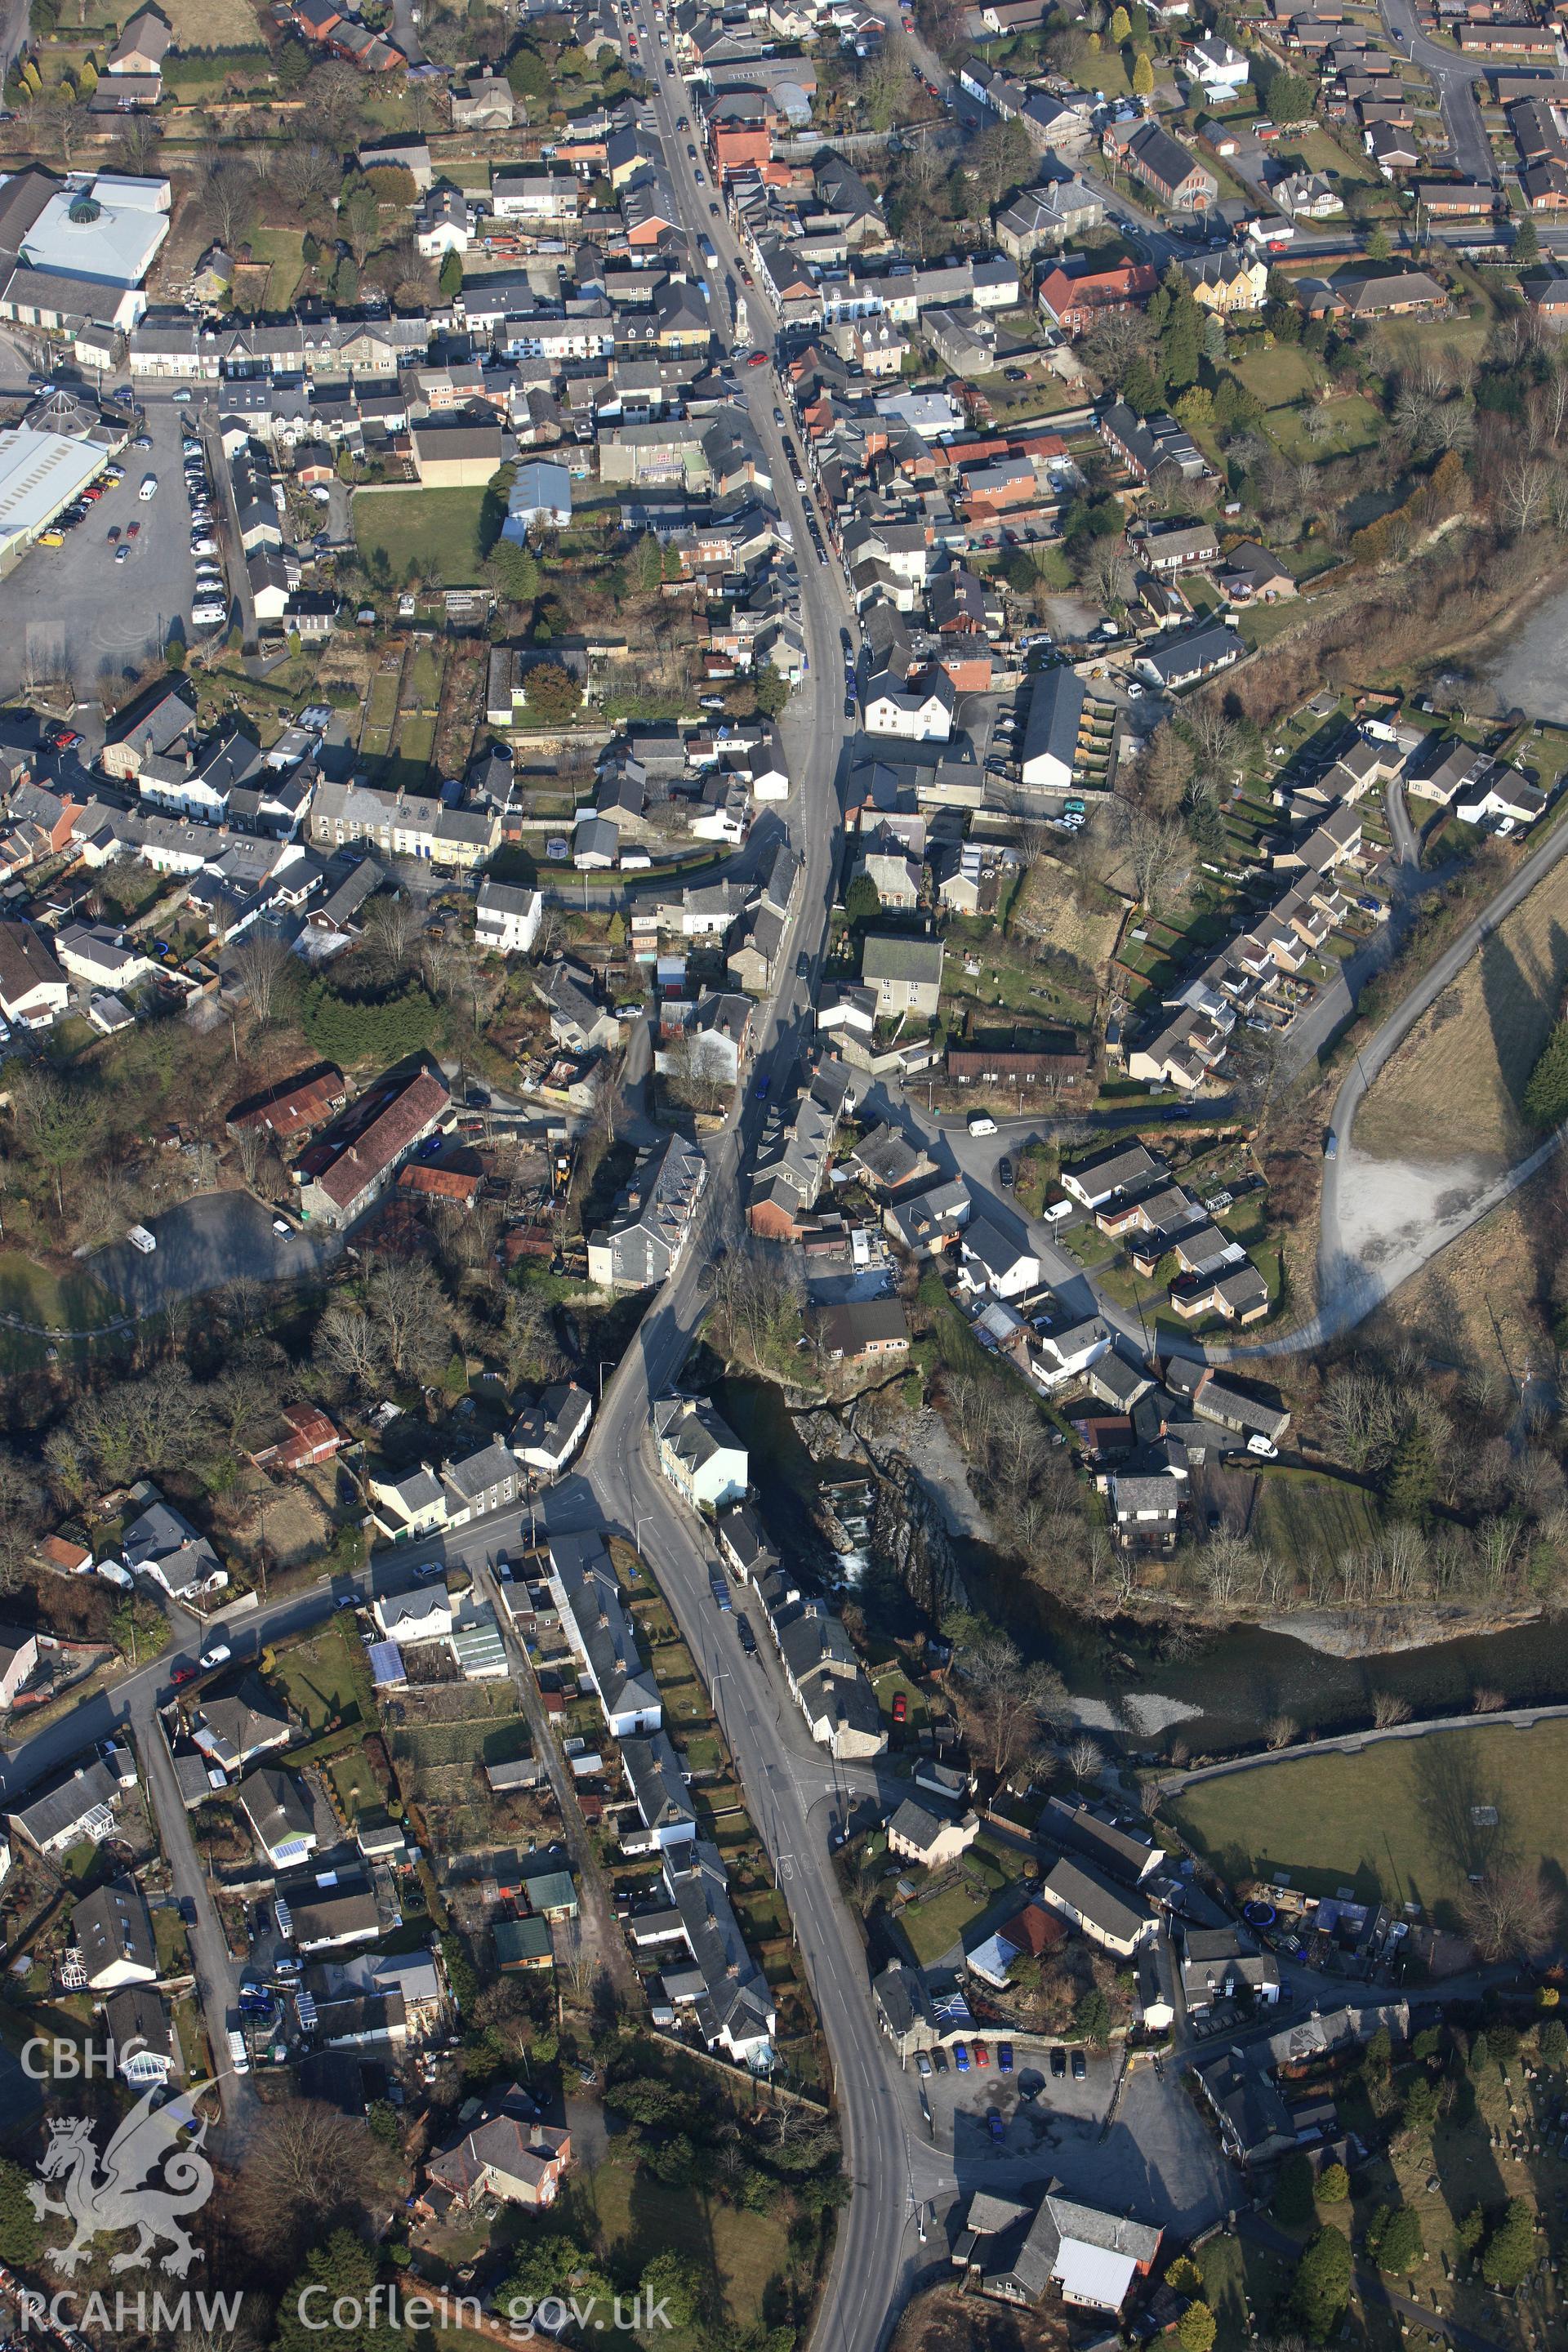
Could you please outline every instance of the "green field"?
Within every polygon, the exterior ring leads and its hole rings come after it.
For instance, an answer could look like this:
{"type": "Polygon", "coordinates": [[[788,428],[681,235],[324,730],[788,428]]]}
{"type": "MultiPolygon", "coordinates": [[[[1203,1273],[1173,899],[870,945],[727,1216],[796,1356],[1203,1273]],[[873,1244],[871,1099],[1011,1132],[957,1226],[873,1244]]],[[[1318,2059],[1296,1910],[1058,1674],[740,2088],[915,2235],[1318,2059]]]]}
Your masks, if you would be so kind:
{"type": "Polygon", "coordinates": [[[268,311],[285,310],[292,301],[304,270],[301,233],[294,228],[270,227],[255,229],[250,240],[253,262],[270,267],[266,299],[268,311]]]}
{"type": "Polygon", "coordinates": [[[357,542],[368,554],[378,549],[384,551],[394,581],[403,582],[414,567],[435,571],[446,585],[472,585],[479,581],[482,557],[478,533],[486,490],[473,488],[458,489],[416,489],[356,493],[352,502],[352,523],[357,542]]]}
{"type": "Polygon", "coordinates": [[[332,1715],[351,1715],[357,1702],[349,1668],[349,1654],[343,1618],[336,1616],[312,1638],[279,1654],[272,1678],[312,1734],[321,1729],[332,1715]]]}
{"type": "MultiPolygon", "coordinates": [[[[668,2186],[658,2180],[630,2147],[619,2147],[574,2184],[574,2211],[590,2223],[589,2234],[605,2252],[614,2250],[620,2266],[634,2275],[658,2253],[674,2251],[697,2262],[711,2284],[730,2328],[742,2332],[759,2324],[770,2289],[776,2294],[791,2263],[786,2215],[775,2206],[760,2211],[734,2210],[697,2188],[668,2186]]],[[[696,2330],[681,2328],[662,2338],[677,2352],[696,2340],[696,2330]]]]}
{"type": "MultiPolygon", "coordinates": [[[[1363,1490],[1345,1481],[1287,1468],[1268,1468],[1262,1473],[1249,1532],[1256,1542],[1278,1556],[1299,1562],[1314,1555],[1330,1560],[1373,1538],[1380,1524],[1374,1500],[1363,1490]]],[[[1240,1237],[1257,1256],[1257,1244],[1244,1234],[1240,1237]]]]}
{"type": "Polygon", "coordinates": [[[1374,1743],[1359,1755],[1327,1754],[1260,1766],[1189,1787],[1170,1807],[1184,1833],[1233,1881],[1287,1873],[1291,1884],[1308,1893],[1328,1894],[1352,1883],[1359,1895],[1398,1902],[1414,1900],[1446,1916],[1470,1875],[1498,1863],[1548,1864],[1558,1873],[1568,1842],[1561,1793],[1568,1769],[1568,1721],[1552,1721],[1526,1730],[1498,1724],[1374,1743]],[[1476,1819],[1495,1807],[1496,1826],[1476,1819]]]}

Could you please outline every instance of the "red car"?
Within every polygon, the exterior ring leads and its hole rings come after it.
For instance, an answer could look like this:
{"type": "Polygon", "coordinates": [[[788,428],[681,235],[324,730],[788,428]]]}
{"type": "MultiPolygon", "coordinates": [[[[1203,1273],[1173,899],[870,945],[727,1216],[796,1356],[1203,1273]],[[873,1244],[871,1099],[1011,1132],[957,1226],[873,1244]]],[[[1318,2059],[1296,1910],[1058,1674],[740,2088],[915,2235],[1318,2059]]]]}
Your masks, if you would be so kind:
{"type": "Polygon", "coordinates": [[[891,1710],[892,1719],[895,1724],[902,1724],[906,1721],[908,1709],[907,1695],[901,1691],[894,1695],[891,1710]]]}
{"type": "Polygon", "coordinates": [[[53,733],[50,740],[53,748],[62,752],[74,748],[84,740],[77,730],[63,727],[53,733]]]}
{"type": "Polygon", "coordinates": [[[198,1669],[195,1664],[185,1664],[177,1666],[172,1671],[171,1681],[176,1686],[184,1685],[197,1678],[198,1669]]]}
{"type": "Polygon", "coordinates": [[[765,365],[767,362],[766,352],[755,352],[749,356],[746,364],[751,367],[765,365]]]}
{"type": "Polygon", "coordinates": [[[133,521],[127,527],[126,535],[128,539],[135,539],[139,534],[142,526],[139,521],[133,521]]]}
{"type": "Polygon", "coordinates": [[[976,2066],[983,2070],[988,2069],[990,2062],[987,2047],[983,2042],[977,2041],[972,2044],[973,2059],[976,2066]]]}

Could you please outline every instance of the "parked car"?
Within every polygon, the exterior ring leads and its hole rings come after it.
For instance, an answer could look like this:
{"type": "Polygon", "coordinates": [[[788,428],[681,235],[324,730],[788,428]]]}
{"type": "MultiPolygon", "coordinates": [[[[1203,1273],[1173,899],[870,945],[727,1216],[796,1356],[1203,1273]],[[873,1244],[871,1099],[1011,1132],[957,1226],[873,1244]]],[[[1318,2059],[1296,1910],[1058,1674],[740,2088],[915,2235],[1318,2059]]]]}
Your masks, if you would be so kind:
{"type": "Polygon", "coordinates": [[[1075,2081],[1083,2081],[1087,2074],[1087,2063],[1084,2052],[1079,2048],[1072,2052],[1072,2074],[1075,2081]]]}
{"type": "Polygon", "coordinates": [[[988,1114],[977,1113],[970,1116],[967,1122],[968,1132],[973,1137],[985,1137],[997,1133],[996,1120],[988,1114]]]}
{"type": "Polygon", "coordinates": [[[1014,1185],[1014,1170],[1012,1160],[1005,1155],[998,1163],[998,1181],[1004,1190],[1012,1190],[1014,1185]]]}
{"type": "Polygon", "coordinates": [[[1059,2048],[1053,2048],[1050,2053],[1050,2070],[1053,2076],[1060,2078],[1066,2075],[1066,2053],[1059,2048]]]}
{"type": "Polygon", "coordinates": [[[1002,2142],[1005,2136],[1005,2126],[998,2110],[994,2107],[987,2110],[987,2125],[993,2141],[1002,2142]]]}
{"type": "Polygon", "coordinates": [[[438,1577],[443,1577],[446,1571],[444,1563],[438,1560],[431,1560],[420,1564],[415,1572],[418,1580],[432,1580],[438,1577]]]}
{"type": "Polygon", "coordinates": [[[907,1694],[900,1690],[894,1695],[891,1706],[891,1716],[893,1723],[901,1725],[906,1721],[908,1710],[907,1694]]]}
{"type": "Polygon", "coordinates": [[[1014,2066],[1014,2049],[1010,2042],[1003,2042],[998,2044],[997,2053],[997,2061],[1000,2071],[1005,2074],[1011,2074],[1014,2066]]]}
{"type": "Polygon", "coordinates": [[[232,1650],[227,1643],[220,1639],[208,1644],[201,1654],[200,1664],[204,1670],[211,1670],[229,1661],[232,1656],[232,1650]]]}
{"type": "Polygon", "coordinates": [[[917,2053],[917,2071],[921,2078],[928,2079],[931,2076],[932,2070],[930,2060],[924,2052],[917,2053]]]}
{"type": "Polygon", "coordinates": [[[982,2041],[976,2041],[973,2045],[973,2053],[975,2065],[982,2070],[988,2070],[990,2062],[987,2046],[982,2041]]]}
{"type": "Polygon", "coordinates": [[[155,497],[158,487],[158,479],[154,474],[149,473],[143,478],[140,487],[138,496],[142,502],[149,502],[155,497]]]}
{"type": "Polygon", "coordinates": [[[969,2054],[965,2045],[961,2042],[954,2044],[953,2051],[954,2063],[959,2072],[966,2074],[970,2067],[969,2054]]]}
{"type": "Polygon", "coordinates": [[[195,1665],[189,1663],[184,1663],[173,1668],[171,1675],[171,1683],[176,1686],[182,1686],[195,1680],[199,1670],[195,1665]]]}
{"type": "Polygon", "coordinates": [[[193,1926],[197,1923],[198,1916],[197,1907],[194,1898],[188,1895],[179,1897],[177,1904],[178,1915],[182,1922],[187,1926],[193,1926]]]}

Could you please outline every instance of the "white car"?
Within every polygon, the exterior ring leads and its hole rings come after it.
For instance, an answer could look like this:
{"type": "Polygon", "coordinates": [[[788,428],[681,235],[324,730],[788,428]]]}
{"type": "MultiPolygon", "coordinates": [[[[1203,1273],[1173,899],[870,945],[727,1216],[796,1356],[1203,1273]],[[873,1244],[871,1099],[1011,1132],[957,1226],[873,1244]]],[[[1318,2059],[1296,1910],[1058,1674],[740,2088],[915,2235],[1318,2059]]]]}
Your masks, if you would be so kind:
{"type": "Polygon", "coordinates": [[[149,472],[142,479],[139,491],[139,498],[143,502],[149,502],[155,497],[158,487],[157,476],[149,472]]]}
{"type": "Polygon", "coordinates": [[[172,396],[175,404],[187,404],[191,402],[192,394],[189,389],[182,389],[175,392],[172,396]]]}
{"type": "Polygon", "coordinates": [[[199,535],[192,539],[191,551],[194,556],[210,556],[217,554],[217,543],[210,536],[199,535]]]}
{"type": "Polygon", "coordinates": [[[323,508],[331,505],[331,491],[328,486],[323,483],[311,486],[310,494],[313,501],[323,508]]]}
{"type": "Polygon", "coordinates": [[[271,1221],[274,1234],[283,1238],[289,1238],[294,1230],[285,1219],[279,1216],[271,1221]]]}
{"type": "Polygon", "coordinates": [[[232,1655],[231,1648],[226,1643],[220,1640],[210,1644],[201,1652],[200,1664],[204,1669],[211,1669],[229,1661],[232,1655]]]}
{"type": "Polygon", "coordinates": [[[1273,1460],[1278,1457],[1279,1447],[1262,1433],[1253,1433],[1247,1441],[1247,1452],[1262,1458],[1273,1460]]]}
{"type": "Polygon", "coordinates": [[[972,1137],[984,1137],[994,1135],[998,1132],[996,1121],[988,1114],[977,1113],[970,1116],[967,1122],[968,1131],[972,1137]]]}

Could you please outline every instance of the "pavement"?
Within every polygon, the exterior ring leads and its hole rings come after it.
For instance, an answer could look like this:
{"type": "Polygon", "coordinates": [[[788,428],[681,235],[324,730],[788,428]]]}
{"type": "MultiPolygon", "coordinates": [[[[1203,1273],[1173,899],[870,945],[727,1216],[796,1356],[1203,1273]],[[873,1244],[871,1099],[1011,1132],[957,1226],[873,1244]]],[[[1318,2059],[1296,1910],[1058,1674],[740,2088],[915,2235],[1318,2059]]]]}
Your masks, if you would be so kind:
{"type": "Polygon", "coordinates": [[[128,1316],[140,1318],[169,1305],[245,1277],[265,1284],[301,1281],[324,1273],[343,1251],[344,1235],[328,1227],[310,1226],[281,1237],[272,1232],[273,1213],[247,1192],[225,1191],[195,1196],[147,1223],[159,1246],[146,1255],[125,1240],[98,1253],[87,1262],[87,1269],[117,1299],[128,1316]]]}
{"type": "Polygon", "coordinates": [[[124,450],[125,482],[100,499],[58,550],[34,548],[0,587],[0,699],[18,694],[33,681],[69,677],[79,697],[120,696],[126,682],[166,643],[172,623],[188,616],[193,574],[181,452],[180,409],[164,398],[147,401],[144,428],[155,443],[152,452],[124,450]],[[106,541],[109,527],[141,526],[127,563],[115,565],[106,541]],[[150,470],[158,477],[158,494],[145,504],[137,496],[142,478],[150,470]]]}

